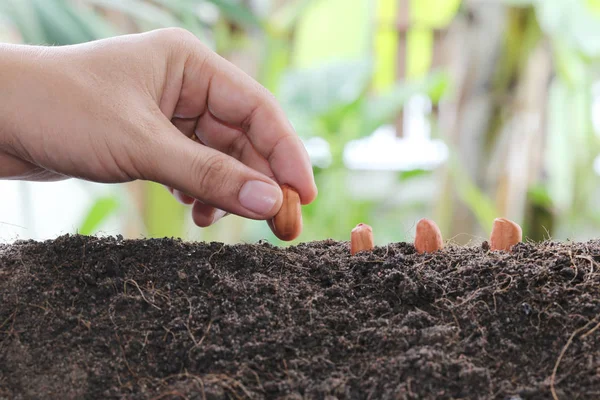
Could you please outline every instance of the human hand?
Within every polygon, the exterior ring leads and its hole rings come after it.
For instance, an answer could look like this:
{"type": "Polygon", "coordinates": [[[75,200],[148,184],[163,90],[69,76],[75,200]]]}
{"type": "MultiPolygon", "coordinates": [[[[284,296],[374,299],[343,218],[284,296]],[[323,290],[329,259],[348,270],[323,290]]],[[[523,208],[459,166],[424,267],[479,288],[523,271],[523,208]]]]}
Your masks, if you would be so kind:
{"type": "Polygon", "coordinates": [[[71,177],[107,183],[147,180],[165,184],[182,203],[192,204],[193,219],[198,226],[209,226],[228,212],[252,219],[269,219],[277,213],[283,201],[279,184],[288,184],[297,190],[304,205],[312,202],[317,194],[309,158],[300,140],[273,96],[251,78],[206,47],[189,32],[178,29],[164,29],[136,35],[128,35],[74,46],[46,47],[0,45],[0,178],[39,180],[53,180],[71,177]],[[200,141],[190,140],[195,134],[200,141]]]}

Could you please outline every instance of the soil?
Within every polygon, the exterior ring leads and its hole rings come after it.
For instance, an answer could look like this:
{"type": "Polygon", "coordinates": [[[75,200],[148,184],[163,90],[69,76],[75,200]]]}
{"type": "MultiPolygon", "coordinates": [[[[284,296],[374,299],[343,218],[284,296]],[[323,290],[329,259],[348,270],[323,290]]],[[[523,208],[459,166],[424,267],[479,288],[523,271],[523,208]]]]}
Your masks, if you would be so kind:
{"type": "Polygon", "coordinates": [[[411,244],[396,243],[351,258],[347,242],[320,241],[282,249],[265,243],[228,246],[218,243],[187,243],[176,240],[133,240],[71,236],[41,243],[29,241],[0,246],[0,399],[139,398],[172,399],[480,399],[600,399],[600,242],[519,244],[512,253],[490,252],[487,243],[474,247],[451,247],[433,254],[418,255],[411,244]]]}

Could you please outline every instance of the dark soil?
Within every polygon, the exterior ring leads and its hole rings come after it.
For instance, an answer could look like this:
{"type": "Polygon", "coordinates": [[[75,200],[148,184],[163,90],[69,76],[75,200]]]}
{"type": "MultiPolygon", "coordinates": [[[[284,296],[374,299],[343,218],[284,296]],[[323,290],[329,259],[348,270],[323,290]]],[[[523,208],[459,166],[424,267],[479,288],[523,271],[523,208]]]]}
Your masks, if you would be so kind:
{"type": "Polygon", "coordinates": [[[562,399],[600,399],[600,242],[519,244],[513,254],[489,252],[486,246],[464,248],[454,247],[432,255],[418,255],[411,244],[399,243],[376,249],[374,253],[349,257],[348,244],[333,241],[315,242],[284,249],[265,244],[228,246],[165,240],[134,241],[66,236],[45,243],[21,242],[0,248],[0,399],[132,398],[189,399],[253,398],[322,399],[455,399],[459,398],[548,399],[554,395],[562,399]]]}

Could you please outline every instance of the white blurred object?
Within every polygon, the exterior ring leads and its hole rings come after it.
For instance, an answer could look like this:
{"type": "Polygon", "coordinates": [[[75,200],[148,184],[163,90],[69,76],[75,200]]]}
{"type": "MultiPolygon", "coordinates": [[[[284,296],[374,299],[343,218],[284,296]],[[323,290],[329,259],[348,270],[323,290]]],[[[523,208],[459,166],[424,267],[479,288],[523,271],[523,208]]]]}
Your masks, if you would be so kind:
{"type": "Polygon", "coordinates": [[[214,4],[208,1],[204,1],[197,4],[195,10],[197,15],[203,23],[210,25],[215,24],[218,20],[220,15],[220,11],[218,7],[214,4]]]}
{"type": "Polygon", "coordinates": [[[593,168],[595,173],[600,176],[600,155],[598,155],[594,160],[593,164],[593,168]]]}
{"type": "MultiPolygon", "coordinates": [[[[420,96],[412,99],[405,108],[405,138],[397,138],[394,126],[382,126],[368,137],[348,143],[344,152],[344,161],[347,167],[354,170],[348,181],[348,189],[355,197],[389,198],[389,192],[397,180],[394,171],[404,171],[418,169],[432,170],[448,159],[448,149],[442,141],[430,139],[430,125],[425,116],[430,112],[431,104],[427,98],[420,96]]],[[[9,242],[19,239],[34,239],[39,240],[52,239],[59,235],[76,232],[84,217],[98,197],[115,190],[115,185],[104,185],[74,180],[61,182],[39,183],[12,181],[0,181],[0,242],[9,242]]],[[[333,162],[329,143],[321,137],[313,137],[303,141],[313,165],[326,169],[333,162]]],[[[417,182],[412,190],[396,192],[403,196],[424,197],[433,189],[429,184],[423,187],[423,182],[417,182]]],[[[102,224],[102,233],[115,235],[122,232],[121,222],[118,217],[112,217],[102,224]]],[[[594,164],[595,169],[600,175],[600,157],[594,164]]]]}
{"type": "Polygon", "coordinates": [[[600,134],[600,82],[595,82],[592,86],[592,109],[591,111],[592,123],[594,130],[597,134],[600,134]]]}
{"type": "Polygon", "coordinates": [[[449,155],[449,150],[443,141],[436,139],[430,139],[430,125],[426,117],[431,108],[431,104],[428,99],[422,96],[416,96],[408,102],[404,112],[405,124],[405,137],[400,138],[396,137],[396,128],[392,125],[386,125],[379,128],[368,137],[350,142],[346,146],[344,153],[344,163],[349,169],[364,170],[408,171],[417,169],[432,170],[444,163],[449,155]]]}
{"type": "MultiPolygon", "coordinates": [[[[596,134],[600,135],[600,82],[595,82],[592,86],[592,108],[591,113],[592,121],[592,125],[596,134]]],[[[595,173],[600,176],[600,154],[594,160],[593,164],[593,168],[595,173]]]]}
{"type": "MultiPolygon", "coordinates": [[[[76,232],[84,217],[99,196],[114,190],[114,186],[89,183],[75,180],[48,183],[11,181],[0,181],[0,242],[11,242],[18,239],[30,239],[41,240],[52,239],[59,235],[76,232]]],[[[121,227],[118,218],[112,218],[107,220],[102,226],[104,232],[111,234],[118,234],[121,227]]]]}
{"type": "Polygon", "coordinates": [[[312,165],[321,168],[326,168],[331,165],[332,161],[332,156],[329,143],[324,139],[320,137],[313,137],[303,141],[305,147],[308,153],[311,160],[312,165]]]}
{"type": "Polygon", "coordinates": [[[269,12],[272,11],[274,5],[272,0],[250,0],[250,7],[254,14],[262,18],[266,18],[269,16],[269,12]]]}

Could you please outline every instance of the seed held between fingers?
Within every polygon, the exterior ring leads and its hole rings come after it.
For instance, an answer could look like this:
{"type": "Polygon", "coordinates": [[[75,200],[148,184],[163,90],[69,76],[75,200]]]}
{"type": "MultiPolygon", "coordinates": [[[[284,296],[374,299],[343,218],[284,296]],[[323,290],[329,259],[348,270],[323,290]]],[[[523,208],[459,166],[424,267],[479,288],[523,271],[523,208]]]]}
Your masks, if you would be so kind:
{"type": "Polygon", "coordinates": [[[443,239],[439,228],[434,221],[427,219],[421,219],[417,224],[414,245],[418,253],[431,253],[439,250],[443,248],[443,239]]]}
{"type": "Polygon", "coordinates": [[[359,252],[364,251],[371,251],[374,247],[374,242],[372,228],[368,225],[361,223],[351,230],[351,255],[354,255],[359,252]]]}
{"type": "Polygon", "coordinates": [[[281,208],[272,220],[275,234],[278,238],[285,241],[289,241],[293,240],[299,236],[302,230],[302,220],[301,201],[298,193],[289,185],[282,185],[281,188],[283,196],[283,200],[281,208]]]}
{"type": "Polygon", "coordinates": [[[510,251],[514,245],[522,241],[522,230],[520,226],[514,222],[504,218],[498,218],[494,220],[492,232],[490,238],[490,248],[493,252],[497,250],[504,251],[510,251]]]}

